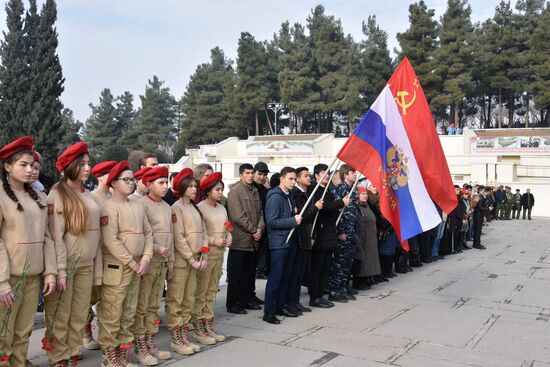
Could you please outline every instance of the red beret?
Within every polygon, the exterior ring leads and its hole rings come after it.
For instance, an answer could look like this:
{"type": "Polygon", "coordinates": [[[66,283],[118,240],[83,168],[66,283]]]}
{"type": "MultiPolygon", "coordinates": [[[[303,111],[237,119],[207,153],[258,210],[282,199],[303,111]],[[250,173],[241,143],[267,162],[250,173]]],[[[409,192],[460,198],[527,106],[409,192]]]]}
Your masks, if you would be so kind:
{"type": "Polygon", "coordinates": [[[362,186],[358,186],[357,189],[359,194],[364,193],[366,193],[368,191],[366,187],[362,186]]]}
{"type": "Polygon", "coordinates": [[[138,180],[142,179],[143,175],[148,171],[152,169],[152,167],[145,167],[140,169],[133,174],[135,179],[138,180]]]}
{"type": "Polygon", "coordinates": [[[58,158],[56,164],[56,169],[60,172],[64,169],[74,160],[79,156],[83,154],[88,154],[88,147],[87,143],[83,142],[78,142],[68,147],[58,158]]]}
{"type": "Polygon", "coordinates": [[[186,177],[193,176],[193,172],[194,171],[189,168],[184,168],[174,177],[173,182],[173,186],[172,190],[173,190],[175,196],[178,197],[180,196],[178,189],[179,184],[183,181],[182,180],[186,178],[186,177]]]}
{"type": "Polygon", "coordinates": [[[92,168],[91,172],[95,177],[99,177],[103,175],[108,174],[113,167],[117,164],[117,162],[113,160],[102,162],[101,162],[97,164],[92,168]]]}
{"type": "Polygon", "coordinates": [[[122,172],[127,170],[131,170],[126,160],[123,160],[117,164],[110,170],[109,175],[106,182],[106,185],[110,187],[113,180],[115,180],[122,172]]]}
{"type": "Polygon", "coordinates": [[[203,192],[208,188],[212,186],[218,182],[222,180],[222,176],[221,172],[215,172],[210,175],[205,177],[201,180],[200,185],[201,192],[203,192]]]}
{"type": "Polygon", "coordinates": [[[10,157],[19,152],[26,150],[33,150],[34,142],[31,137],[26,136],[9,143],[0,150],[0,160],[4,160],[10,157]]]}
{"type": "Polygon", "coordinates": [[[41,158],[41,154],[38,151],[34,150],[33,151],[33,156],[34,160],[40,163],[41,158]]]}
{"type": "Polygon", "coordinates": [[[152,168],[146,171],[141,178],[144,185],[159,178],[167,178],[169,174],[168,168],[165,166],[158,166],[154,168],[152,168]]]}
{"type": "Polygon", "coordinates": [[[469,194],[469,193],[468,189],[463,188],[463,190],[462,188],[460,192],[463,196],[465,194],[469,194]]]}

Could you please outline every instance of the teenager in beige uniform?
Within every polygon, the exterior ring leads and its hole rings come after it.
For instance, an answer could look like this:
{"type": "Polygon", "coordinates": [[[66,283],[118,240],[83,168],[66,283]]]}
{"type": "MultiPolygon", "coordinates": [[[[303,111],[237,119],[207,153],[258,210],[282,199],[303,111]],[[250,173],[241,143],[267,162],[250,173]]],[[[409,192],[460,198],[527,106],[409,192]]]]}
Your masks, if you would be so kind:
{"type": "Polygon", "coordinates": [[[152,167],[144,167],[135,172],[133,175],[136,181],[136,188],[134,192],[129,197],[130,200],[137,200],[141,199],[147,195],[148,191],[147,186],[143,183],[142,178],[145,173],[152,169],[152,167]]]}
{"type": "MultiPolygon", "coordinates": [[[[112,159],[111,161],[100,162],[94,166],[91,170],[92,175],[96,177],[98,181],[98,187],[91,192],[92,195],[101,210],[105,203],[111,196],[110,189],[106,184],[109,172],[118,163],[112,159]]],[[[99,299],[100,285],[93,285],[91,295],[87,321],[84,327],[83,348],[89,350],[96,350],[100,349],[99,343],[93,338],[92,323],[94,316],[93,306],[98,307],[99,299]]]]}
{"type": "Polygon", "coordinates": [[[144,173],[141,179],[149,194],[139,200],[143,206],[152,229],[154,254],[147,273],[141,279],[137,308],[132,329],[135,339],[137,361],[144,365],[158,365],[158,359],[166,360],[171,358],[171,353],[167,351],[161,351],[157,345],[156,338],[160,321],[159,309],[162,297],[166,275],[171,278],[174,263],[171,212],[170,206],[162,200],[168,190],[168,167],[155,167],[144,173]]]}
{"type": "Polygon", "coordinates": [[[204,226],[203,220],[199,210],[193,202],[197,189],[197,184],[193,176],[192,169],[184,168],[174,179],[175,195],[180,198],[172,207],[172,214],[174,245],[174,270],[172,279],[168,281],[168,288],[166,296],[166,305],[167,323],[171,336],[170,349],[176,353],[185,355],[200,351],[200,347],[190,342],[188,332],[191,315],[195,302],[197,272],[205,271],[207,264],[207,253],[200,254],[201,248],[208,248],[208,238],[204,226]]]}
{"type": "Polygon", "coordinates": [[[98,308],[99,334],[98,340],[103,352],[103,366],[113,367],[128,366],[136,366],[129,363],[126,351],[131,345],[133,338],[130,329],[134,318],[138,297],[140,277],[146,274],[153,254],[153,243],[151,229],[144,208],[139,202],[128,200],[128,196],[133,192],[135,180],[126,161],[121,161],[110,171],[106,184],[113,189],[112,198],[106,202],[101,211],[100,221],[103,239],[103,282],[100,295],[101,301],[98,308]]]}
{"type": "Polygon", "coordinates": [[[90,162],[87,143],[79,142],[66,149],[57,160],[56,167],[61,175],[61,180],[53,186],[48,197],[49,229],[55,244],[57,259],[57,291],[45,298],[45,315],[47,332],[55,337],[52,349],[47,351],[49,363],[56,366],[76,366],[83,343],[82,331],[86,323],[87,315],[93,284],[100,285],[102,278],[102,260],[99,223],[100,209],[91,193],[82,186],[82,182],[87,181],[90,173],[90,162]]]}
{"type": "Polygon", "coordinates": [[[31,188],[33,156],[32,148],[34,143],[31,137],[23,137],[7,145],[0,149],[1,173],[0,194],[0,318],[2,333],[0,337],[0,366],[25,366],[30,335],[32,331],[39,297],[41,275],[44,275],[44,295],[48,296],[55,291],[57,274],[54,245],[51,239],[47,224],[46,196],[31,188]]]}
{"type": "Polygon", "coordinates": [[[199,273],[197,283],[197,294],[193,317],[195,324],[195,333],[194,337],[199,343],[206,344],[211,344],[225,340],[224,336],[215,332],[214,325],[214,305],[222,270],[223,256],[226,248],[231,244],[232,238],[230,233],[224,225],[228,220],[227,212],[225,208],[219,203],[223,194],[224,185],[222,181],[222,173],[216,172],[204,178],[200,184],[201,191],[205,198],[197,205],[203,216],[208,236],[209,251],[207,269],[203,272],[199,273]]]}

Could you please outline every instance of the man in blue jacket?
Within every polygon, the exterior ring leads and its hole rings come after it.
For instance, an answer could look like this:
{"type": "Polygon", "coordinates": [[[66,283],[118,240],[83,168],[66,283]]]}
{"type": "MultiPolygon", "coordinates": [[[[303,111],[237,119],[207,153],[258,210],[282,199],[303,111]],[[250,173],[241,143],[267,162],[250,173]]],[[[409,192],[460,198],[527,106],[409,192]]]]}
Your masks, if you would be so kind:
{"type": "Polygon", "coordinates": [[[291,268],[294,262],[298,244],[296,231],[287,243],[287,238],[290,231],[301,223],[302,217],[298,214],[289,194],[296,182],[296,169],[289,167],[284,167],[281,171],[280,183],[278,187],[269,191],[267,195],[265,218],[267,226],[268,242],[270,253],[270,269],[266,286],[264,312],[263,320],[272,324],[279,324],[280,320],[275,316],[297,317],[298,315],[288,310],[285,304],[290,277],[292,273],[291,268]]]}

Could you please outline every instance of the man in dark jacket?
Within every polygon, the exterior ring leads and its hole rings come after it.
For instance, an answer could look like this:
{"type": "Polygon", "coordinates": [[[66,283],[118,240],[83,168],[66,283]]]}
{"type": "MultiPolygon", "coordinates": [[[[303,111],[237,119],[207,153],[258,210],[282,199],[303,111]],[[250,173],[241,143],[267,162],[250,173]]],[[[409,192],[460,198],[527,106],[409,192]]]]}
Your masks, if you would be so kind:
{"type": "Polygon", "coordinates": [[[533,194],[531,194],[530,189],[527,189],[525,193],[522,196],[521,201],[521,205],[523,209],[523,218],[525,221],[526,217],[526,213],[529,221],[530,219],[531,221],[531,212],[533,205],[534,207],[535,200],[533,194]]]}
{"type": "Polygon", "coordinates": [[[504,189],[505,188],[501,185],[495,190],[493,195],[495,202],[495,214],[494,219],[499,220],[503,219],[505,209],[506,199],[506,195],[504,189]]]}
{"type": "Polygon", "coordinates": [[[310,267],[308,281],[308,292],[310,296],[310,300],[309,305],[313,307],[328,308],[335,305],[323,297],[323,291],[328,288],[328,281],[332,258],[333,249],[337,246],[337,236],[336,221],[338,217],[340,209],[349,204],[350,199],[347,197],[341,200],[336,200],[331,190],[326,187],[329,185],[329,173],[326,174],[323,180],[320,179],[328,169],[327,164],[317,164],[314,168],[314,173],[316,182],[320,182],[320,186],[314,195],[313,201],[318,202],[324,195],[323,202],[323,207],[319,212],[312,237],[313,243],[311,252],[310,267]]]}
{"type": "MultiPolygon", "coordinates": [[[[300,315],[304,312],[311,312],[310,308],[303,306],[300,302],[300,294],[302,281],[306,272],[310,264],[312,241],[311,240],[311,233],[313,221],[317,213],[323,206],[323,200],[317,200],[316,202],[310,201],[306,209],[302,214],[302,222],[297,229],[298,235],[298,247],[289,287],[289,292],[287,296],[287,302],[289,310],[300,315]]],[[[296,185],[292,190],[290,194],[296,206],[298,212],[301,213],[309,197],[308,190],[311,184],[311,178],[307,167],[300,167],[296,169],[296,185]]]]}
{"type": "Polygon", "coordinates": [[[266,211],[265,215],[268,235],[268,242],[270,253],[270,269],[266,286],[264,312],[263,320],[272,324],[279,324],[280,320],[275,315],[290,317],[297,317],[298,315],[288,310],[285,304],[288,288],[298,244],[296,230],[287,243],[287,238],[291,230],[301,223],[302,217],[296,213],[296,207],[292,202],[289,193],[294,187],[296,179],[296,169],[289,167],[284,167],[281,171],[280,185],[276,188],[269,191],[267,197],[266,211]]]}
{"type": "MultiPolygon", "coordinates": [[[[267,176],[269,172],[268,165],[264,162],[257,162],[254,166],[254,186],[258,191],[259,196],[262,206],[262,210],[265,214],[266,199],[268,190],[266,186],[267,176]]],[[[264,232],[259,242],[257,257],[256,278],[261,279],[267,279],[267,266],[268,257],[267,238],[267,234],[264,232]]]]}
{"type": "Polygon", "coordinates": [[[474,232],[473,247],[482,250],[487,248],[481,244],[481,232],[485,216],[486,216],[490,209],[488,202],[487,197],[491,192],[491,188],[484,188],[484,190],[480,191],[478,200],[475,205],[473,217],[474,232]]]}
{"type": "Polygon", "coordinates": [[[228,217],[233,225],[232,242],[228,256],[228,281],[226,307],[229,313],[245,314],[247,309],[257,310],[261,309],[260,302],[255,296],[255,283],[256,255],[258,248],[258,243],[264,231],[264,219],[260,200],[257,189],[253,185],[253,167],[249,164],[244,164],[239,167],[240,181],[229,190],[227,201],[228,217]]]}

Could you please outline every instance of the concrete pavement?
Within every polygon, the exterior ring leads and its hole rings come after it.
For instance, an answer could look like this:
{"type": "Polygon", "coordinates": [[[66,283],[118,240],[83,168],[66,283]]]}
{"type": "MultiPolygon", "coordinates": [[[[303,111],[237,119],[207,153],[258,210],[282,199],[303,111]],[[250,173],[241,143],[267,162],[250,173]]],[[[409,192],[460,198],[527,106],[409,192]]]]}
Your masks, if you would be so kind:
{"type": "MultiPolygon", "coordinates": [[[[223,281],[217,300],[217,330],[229,337],[227,341],[204,349],[200,353],[184,358],[175,358],[163,365],[224,366],[332,366],[376,367],[391,366],[431,366],[444,367],[477,366],[519,367],[550,366],[550,245],[549,236],[550,218],[535,218],[531,221],[497,221],[484,228],[483,244],[487,246],[486,251],[471,250],[422,267],[360,293],[357,301],[338,305],[331,309],[319,309],[296,319],[284,319],[280,325],[269,325],[261,320],[262,311],[249,311],[248,315],[228,315],[225,308],[225,285],[223,281]]],[[[32,362],[40,366],[47,366],[47,361],[40,348],[44,329],[33,331],[29,353],[32,362]]],[[[82,366],[100,366],[100,353],[85,351],[82,366]]],[[[168,345],[168,332],[162,329],[160,343],[165,349],[168,345]]],[[[257,281],[258,294],[263,295],[264,281],[257,281]]],[[[303,303],[307,304],[307,296],[303,288],[303,303]]]]}

